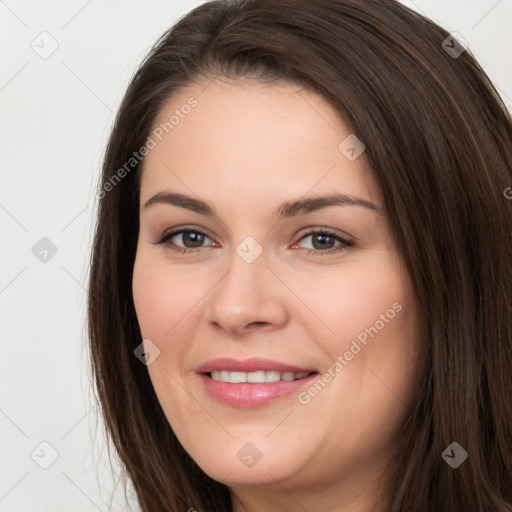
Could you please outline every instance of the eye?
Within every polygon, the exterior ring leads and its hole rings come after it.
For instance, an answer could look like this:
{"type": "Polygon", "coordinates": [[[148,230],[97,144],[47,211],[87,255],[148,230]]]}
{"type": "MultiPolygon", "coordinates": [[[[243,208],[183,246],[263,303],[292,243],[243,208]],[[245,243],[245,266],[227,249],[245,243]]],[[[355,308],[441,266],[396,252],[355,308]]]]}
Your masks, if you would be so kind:
{"type": "MultiPolygon", "coordinates": [[[[311,231],[301,237],[300,241],[310,238],[313,249],[306,248],[305,250],[307,254],[315,255],[320,254],[326,254],[343,251],[353,246],[354,242],[346,239],[326,229],[320,229],[318,230],[311,231]],[[332,245],[338,242],[338,245],[332,245]]],[[[296,248],[296,245],[292,246],[296,248]]]]}
{"type": "MultiPolygon", "coordinates": [[[[201,231],[194,229],[179,229],[165,233],[160,239],[151,243],[158,244],[167,244],[169,248],[180,253],[196,252],[197,250],[202,248],[202,244],[204,240],[209,238],[206,234],[201,231]],[[173,238],[180,239],[181,236],[181,242],[185,244],[185,247],[178,246],[174,243],[169,243],[173,238]]],[[[215,241],[213,245],[217,245],[215,241]]]]}

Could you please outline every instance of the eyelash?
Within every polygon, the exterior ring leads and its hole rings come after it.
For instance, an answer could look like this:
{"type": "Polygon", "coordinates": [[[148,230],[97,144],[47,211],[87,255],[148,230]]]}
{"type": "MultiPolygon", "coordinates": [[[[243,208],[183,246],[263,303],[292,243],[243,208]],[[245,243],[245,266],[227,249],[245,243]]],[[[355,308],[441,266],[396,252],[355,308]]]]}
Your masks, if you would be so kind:
{"type": "MultiPolygon", "coordinates": [[[[346,250],[354,245],[354,242],[345,239],[327,229],[312,230],[308,232],[300,238],[299,242],[312,235],[326,235],[333,238],[341,243],[336,247],[324,250],[316,249],[304,249],[308,255],[317,255],[337,253],[346,250]]],[[[158,245],[164,244],[169,240],[178,234],[191,233],[196,233],[204,236],[210,238],[207,234],[197,229],[185,229],[181,228],[173,231],[168,232],[161,236],[161,238],[156,241],[151,243],[158,245]]],[[[183,254],[197,252],[205,247],[191,248],[179,248],[173,244],[167,244],[170,249],[176,252],[183,254]]]]}

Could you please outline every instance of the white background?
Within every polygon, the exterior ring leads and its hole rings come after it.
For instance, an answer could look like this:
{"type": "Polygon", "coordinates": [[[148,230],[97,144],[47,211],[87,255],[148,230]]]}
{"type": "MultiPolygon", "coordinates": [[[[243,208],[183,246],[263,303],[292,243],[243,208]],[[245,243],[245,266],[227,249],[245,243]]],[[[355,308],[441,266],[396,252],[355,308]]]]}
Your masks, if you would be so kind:
{"type": "MultiPolygon", "coordinates": [[[[181,16],[202,2],[168,0],[147,2],[113,0],[34,1],[0,0],[0,103],[1,107],[0,270],[1,356],[0,361],[0,512],[49,512],[120,511],[126,509],[118,492],[109,503],[113,488],[87,369],[85,320],[88,267],[96,209],[94,195],[104,150],[114,117],[129,80],[153,42],[181,16]],[[30,45],[45,30],[58,42],[58,48],[47,60],[40,57],[30,45]],[[44,264],[32,253],[32,248],[42,237],[50,238],[58,252],[44,264]],[[42,469],[31,457],[42,463],[51,461],[52,448],[38,446],[45,440],[59,455],[49,469],[42,469]]],[[[464,38],[511,108],[512,96],[512,0],[417,0],[403,2],[464,38]]]]}

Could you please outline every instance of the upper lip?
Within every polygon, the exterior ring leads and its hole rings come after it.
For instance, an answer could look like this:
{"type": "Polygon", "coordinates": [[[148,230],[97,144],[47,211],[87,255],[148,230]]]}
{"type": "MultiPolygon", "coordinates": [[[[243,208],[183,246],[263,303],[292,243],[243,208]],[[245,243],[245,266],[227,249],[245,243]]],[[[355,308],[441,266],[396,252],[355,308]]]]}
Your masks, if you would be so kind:
{"type": "Polygon", "coordinates": [[[238,360],[231,358],[224,357],[211,360],[199,366],[196,370],[197,373],[209,373],[213,371],[238,371],[248,373],[261,370],[270,371],[288,372],[297,373],[313,372],[316,370],[291,365],[277,361],[263,358],[253,358],[242,360],[238,360]]]}

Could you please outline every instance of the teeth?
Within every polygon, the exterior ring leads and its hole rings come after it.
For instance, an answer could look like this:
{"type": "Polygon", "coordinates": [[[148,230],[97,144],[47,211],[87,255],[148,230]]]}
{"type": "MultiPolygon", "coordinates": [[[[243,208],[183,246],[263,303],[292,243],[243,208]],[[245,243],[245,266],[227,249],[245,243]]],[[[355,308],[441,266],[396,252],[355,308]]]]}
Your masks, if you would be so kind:
{"type": "Polygon", "coordinates": [[[247,382],[247,374],[244,372],[228,372],[228,378],[230,382],[235,383],[240,383],[247,382]]]}
{"type": "Polygon", "coordinates": [[[265,382],[276,382],[280,380],[281,373],[276,371],[266,371],[265,374],[265,382]]]}
{"type": "Polygon", "coordinates": [[[307,372],[295,373],[289,372],[267,371],[260,370],[262,371],[246,372],[232,371],[234,372],[226,371],[215,371],[211,372],[211,377],[213,380],[231,383],[242,383],[246,382],[253,383],[267,383],[280,381],[291,381],[305,378],[310,374],[307,372]]]}
{"type": "MultiPolygon", "coordinates": [[[[266,372],[264,371],[254,371],[256,372],[247,373],[247,382],[254,383],[262,383],[266,382],[266,372]]],[[[225,372],[228,373],[229,375],[229,372],[225,372]]]]}

